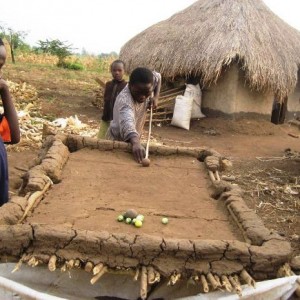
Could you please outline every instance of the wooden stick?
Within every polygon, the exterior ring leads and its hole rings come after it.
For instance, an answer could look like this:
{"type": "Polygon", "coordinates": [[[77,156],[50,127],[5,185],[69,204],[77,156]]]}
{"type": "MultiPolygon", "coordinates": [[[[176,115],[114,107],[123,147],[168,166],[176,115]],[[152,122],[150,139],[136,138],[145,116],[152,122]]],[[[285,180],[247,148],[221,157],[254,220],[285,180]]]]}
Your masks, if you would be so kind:
{"type": "Polygon", "coordinates": [[[232,288],[233,289],[231,284],[228,278],[226,277],[228,276],[222,275],[221,277],[223,289],[224,287],[226,291],[231,292],[232,292],[232,288]]]}
{"type": "Polygon", "coordinates": [[[241,285],[239,278],[237,274],[236,273],[233,277],[236,282],[240,287],[241,285]]]}
{"type": "Polygon", "coordinates": [[[45,193],[48,189],[52,183],[51,179],[49,177],[49,180],[44,187],[42,191],[37,191],[30,195],[30,196],[27,201],[27,205],[23,215],[21,219],[18,221],[18,225],[19,224],[26,218],[28,214],[32,209],[35,204],[39,202],[43,197],[45,193]]]}
{"type": "Polygon", "coordinates": [[[256,288],[256,284],[255,280],[251,277],[245,269],[243,269],[240,275],[243,281],[247,283],[248,285],[254,287],[252,288],[256,288]]]}
{"type": "Polygon", "coordinates": [[[148,136],[146,148],[146,154],[145,158],[148,159],[149,153],[149,147],[151,135],[152,120],[153,110],[152,106],[151,104],[150,111],[150,116],[149,125],[148,136]]]}
{"type": "Polygon", "coordinates": [[[67,262],[65,262],[61,268],[61,270],[60,268],[61,272],[66,272],[67,270],[67,262]]]}
{"type": "Polygon", "coordinates": [[[204,275],[202,274],[200,277],[200,278],[203,288],[204,293],[208,293],[209,291],[209,289],[207,281],[204,275]]]}
{"type": "Polygon", "coordinates": [[[147,269],[148,283],[149,285],[153,285],[151,284],[155,283],[155,272],[153,267],[151,266],[150,265],[147,269]]]}
{"type": "Polygon", "coordinates": [[[144,265],[142,268],[141,274],[141,278],[140,295],[141,299],[143,300],[147,299],[148,288],[147,271],[146,267],[144,265]]]}
{"type": "Polygon", "coordinates": [[[213,289],[214,290],[216,290],[219,286],[218,282],[215,280],[214,276],[210,273],[208,273],[207,276],[207,278],[213,289]]]}
{"type": "Polygon", "coordinates": [[[232,210],[230,205],[231,204],[227,205],[227,208],[236,225],[238,226],[241,231],[243,236],[246,243],[251,244],[251,240],[248,237],[244,229],[239,221],[232,210]]]}
{"type": "Polygon", "coordinates": [[[180,92],[177,92],[163,96],[160,95],[160,100],[159,104],[162,103],[166,102],[164,101],[169,101],[171,100],[175,102],[175,98],[179,95],[181,95],[184,93],[180,92]]]}
{"type": "Polygon", "coordinates": [[[106,84],[106,82],[104,82],[104,81],[97,77],[96,76],[95,81],[103,88],[105,88],[106,84]]]}
{"type": "Polygon", "coordinates": [[[286,277],[293,276],[293,273],[289,264],[287,263],[284,264],[284,265],[280,267],[277,273],[277,277],[286,277]]]}
{"type": "Polygon", "coordinates": [[[170,89],[165,90],[160,92],[160,97],[165,97],[173,93],[174,93],[181,91],[182,93],[185,88],[185,86],[181,86],[181,87],[170,89]]]}
{"type": "Polygon", "coordinates": [[[159,112],[153,113],[153,117],[159,116],[160,115],[173,114],[173,110],[172,112],[168,112],[164,111],[165,112],[159,112]]]}
{"type": "Polygon", "coordinates": [[[98,275],[96,274],[100,273],[104,266],[103,263],[100,263],[96,265],[93,269],[93,275],[98,275]]]}
{"type": "Polygon", "coordinates": [[[23,254],[21,258],[18,262],[14,268],[11,273],[13,273],[19,270],[21,267],[24,260],[27,255],[25,254],[23,254]]]}
{"type": "Polygon", "coordinates": [[[69,270],[73,268],[75,263],[75,260],[73,259],[70,260],[66,262],[67,269],[69,269],[69,270]]]}
{"type": "MultiPolygon", "coordinates": [[[[172,121],[172,119],[168,118],[164,119],[152,119],[152,123],[157,122],[163,122],[172,121]]],[[[150,121],[145,121],[148,122],[150,121]]]]}
{"type": "Polygon", "coordinates": [[[169,285],[174,286],[181,277],[181,274],[172,274],[168,283],[167,282],[168,287],[169,285]]]}
{"type": "Polygon", "coordinates": [[[158,109],[162,108],[165,104],[169,104],[169,105],[174,103],[175,106],[175,100],[176,94],[175,97],[170,97],[163,99],[165,100],[160,100],[160,102],[159,102],[157,107],[158,109]]]}
{"type": "Polygon", "coordinates": [[[235,291],[238,296],[242,296],[242,291],[241,286],[237,283],[239,282],[236,282],[235,278],[234,278],[231,276],[229,276],[229,280],[235,291]]]}
{"type": "Polygon", "coordinates": [[[289,134],[288,132],[288,135],[295,138],[299,138],[299,135],[295,134],[290,132],[289,134]]]}
{"type": "Polygon", "coordinates": [[[222,288],[222,284],[218,275],[214,275],[214,277],[217,283],[218,283],[218,287],[221,289],[222,288]]]}
{"type": "Polygon", "coordinates": [[[153,282],[160,282],[161,276],[159,272],[155,271],[155,281],[153,282]]]}
{"type": "Polygon", "coordinates": [[[166,114],[167,112],[169,113],[173,113],[173,112],[175,105],[175,101],[174,103],[172,102],[167,102],[163,104],[158,106],[157,109],[158,112],[163,109],[165,109],[166,114]]]}
{"type": "Polygon", "coordinates": [[[137,268],[133,279],[135,281],[137,281],[139,276],[140,270],[141,269],[137,268]]]}
{"type": "Polygon", "coordinates": [[[76,259],[74,265],[74,267],[79,268],[80,268],[81,264],[80,260],[78,259],[76,259]]]}
{"type": "Polygon", "coordinates": [[[17,271],[21,268],[23,262],[22,259],[22,257],[15,266],[11,273],[15,273],[17,271]]]}
{"type": "Polygon", "coordinates": [[[95,275],[90,281],[90,282],[92,285],[96,283],[107,271],[107,267],[105,265],[100,271],[100,272],[95,275]]]}
{"type": "Polygon", "coordinates": [[[212,171],[210,170],[208,170],[208,173],[210,178],[212,182],[216,181],[215,177],[212,171]]]}
{"type": "Polygon", "coordinates": [[[56,255],[52,255],[49,260],[48,265],[48,269],[52,272],[56,270],[56,263],[57,259],[56,255]]]}
{"type": "Polygon", "coordinates": [[[32,267],[36,267],[39,263],[39,262],[33,255],[28,262],[27,264],[32,267]]]}
{"type": "Polygon", "coordinates": [[[91,273],[94,267],[93,263],[91,262],[87,262],[84,269],[85,269],[85,271],[90,273],[90,271],[91,273]]]}

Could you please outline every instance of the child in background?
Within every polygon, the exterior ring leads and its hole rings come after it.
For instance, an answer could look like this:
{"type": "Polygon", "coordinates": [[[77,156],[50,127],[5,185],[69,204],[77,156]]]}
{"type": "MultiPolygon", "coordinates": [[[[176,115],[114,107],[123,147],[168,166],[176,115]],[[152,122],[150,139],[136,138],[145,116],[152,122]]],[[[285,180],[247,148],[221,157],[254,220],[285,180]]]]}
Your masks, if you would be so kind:
{"type": "MultiPolygon", "coordinates": [[[[8,87],[5,81],[4,81],[0,75],[0,95],[2,102],[4,113],[0,115],[0,206],[9,201],[8,200],[8,191],[9,187],[8,182],[8,166],[6,150],[4,144],[5,143],[18,143],[20,140],[20,133],[18,119],[16,111],[12,101],[8,87]]],[[[4,45],[2,39],[0,39],[0,72],[6,60],[6,50],[4,45]]]]}
{"type": "Polygon", "coordinates": [[[127,83],[123,78],[125,71],[125,65],[123,61],[119,60],[115,60],[111,65],[111,72],[113,80],[107,82],[105,86],[104,97],[104,107],[102,119],[100,125],[100,129],[98,135],[98,139],[104,139],[111,120],[113,119],[113,110],[116,99],[118,95],[123,89],[127,83]]]}

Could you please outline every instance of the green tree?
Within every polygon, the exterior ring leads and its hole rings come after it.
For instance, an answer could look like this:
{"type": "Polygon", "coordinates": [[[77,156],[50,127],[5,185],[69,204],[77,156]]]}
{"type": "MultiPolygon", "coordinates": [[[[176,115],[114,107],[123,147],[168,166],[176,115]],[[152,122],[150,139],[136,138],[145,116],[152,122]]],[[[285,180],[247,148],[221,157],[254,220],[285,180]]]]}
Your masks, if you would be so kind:
{"type": "Polygon", "coordinates": [[[38,42],[39,46],[35,48],[36,51],[40,53],[49,53],[49,54],[57,56],[59,60],[57,65],[59,66],[63,66],[64,64],[65,59],[72,54],[72,49],[73,51],[72,45],[69,45],[64,42],[57,39],[53,40],[49,40],[47,39],[44,41],[39,40],[38,42]]]}
{"type": "Polygon", "coordinates": [[[9,27],[6,27],[2,25],[0,27],[0,37],[6,39],[9,44],[10,48],[11,55],[12,61],[15,65],[15,50],[26,46],[28,47],[28,46],[24,41],[24,39],[27,34],[25,31],[16,31],[9,27]]]}

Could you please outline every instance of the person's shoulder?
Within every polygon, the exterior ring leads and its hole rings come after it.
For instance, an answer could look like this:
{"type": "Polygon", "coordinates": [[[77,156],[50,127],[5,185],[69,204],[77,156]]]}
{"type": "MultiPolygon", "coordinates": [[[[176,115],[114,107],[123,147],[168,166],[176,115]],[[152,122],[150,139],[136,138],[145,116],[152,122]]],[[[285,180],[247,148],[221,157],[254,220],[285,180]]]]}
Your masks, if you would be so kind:
{"type": "Polygon", "coordinates": [[[158,72],[154,70],[155,71],[152,71],[154,77],[159,78],[161,78],[161,74],[158,72]]]}
{"type": "Polygon", "coordinates": [[[124,78],[123,80],[119,82],[120,85],[125,87],[128,83],[124,78]]]}
{"type": "Polygon", "coordinates": [[[119,94],[116,101],[117,101],[121,104],[130,104],[132,102],[132,98],[131,95],[128,85],[128,83],[119,94]]]}
{"type": "Polygon", "coordinates": [[[7,83],[4,79],[0,77],[0,89],[7,88],[8,88],[8,84],[7,83]]]}
{"type": "Polygon", "coordinates": [[[105,85],[107,87],[111,86],[113,84],[113,80],[110,80],[106,82],[105,85]]]}

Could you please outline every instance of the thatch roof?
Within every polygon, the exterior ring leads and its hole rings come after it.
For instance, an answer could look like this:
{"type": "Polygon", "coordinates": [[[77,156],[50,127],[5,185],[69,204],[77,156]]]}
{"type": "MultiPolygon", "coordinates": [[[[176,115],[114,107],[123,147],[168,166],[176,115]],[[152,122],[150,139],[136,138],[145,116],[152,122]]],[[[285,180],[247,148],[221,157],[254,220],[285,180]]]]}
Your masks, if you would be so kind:
{"type": "Polygon", "coordinates": [[[127,71],[131,72],[135,67],[144,66],[161,72],[164,77],[186,76],[190,74],[200,75],[203,83],[208,84],[217,80],[223,69],[234,61],[238,62],[241,67],[245,72],[246,79],[251,88],[258,90],[271,90],[279,96],[285,96],[295,88],[297,80],[297,72],[300,65],[300,33],[277,16],[260,0],[199,0],[189,7],[166,20],[153,25],[130,40],[121,48],[120,57],[127,63],[127,71]]]}

